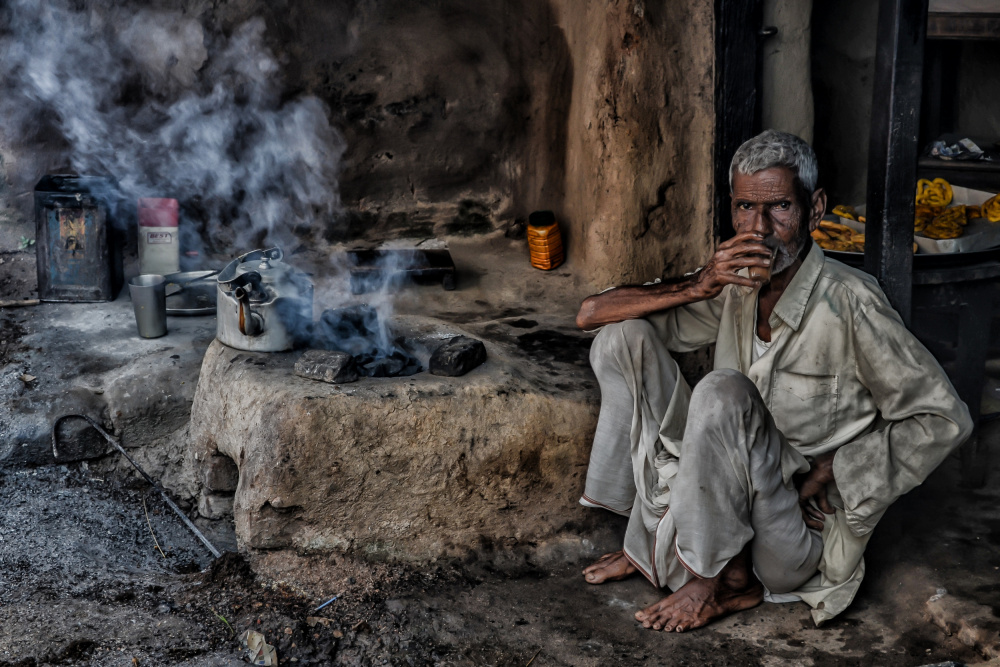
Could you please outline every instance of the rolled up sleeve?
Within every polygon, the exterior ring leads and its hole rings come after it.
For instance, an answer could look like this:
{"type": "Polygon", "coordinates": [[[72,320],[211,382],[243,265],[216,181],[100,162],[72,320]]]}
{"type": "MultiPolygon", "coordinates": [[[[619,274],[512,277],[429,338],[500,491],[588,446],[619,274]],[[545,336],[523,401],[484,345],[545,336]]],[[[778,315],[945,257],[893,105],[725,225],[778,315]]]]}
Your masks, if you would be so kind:
{"type": "Polygon", "coordinates": [[[652,325],[669,350],[675,352],[689,352],[702,348],[715,342],[718,336],[727,291],[726,287],[718,297],[658,312],[646,318],[652,325]]]}

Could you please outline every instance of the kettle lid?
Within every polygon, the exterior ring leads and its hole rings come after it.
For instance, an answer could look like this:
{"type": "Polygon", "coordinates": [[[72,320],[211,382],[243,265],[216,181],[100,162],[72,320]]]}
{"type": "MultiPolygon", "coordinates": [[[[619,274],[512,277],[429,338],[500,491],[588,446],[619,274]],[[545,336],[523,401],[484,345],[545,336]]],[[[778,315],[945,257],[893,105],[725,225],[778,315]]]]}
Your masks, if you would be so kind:
{"type": "Polygon", "coordinates": [[[254,271],[260,274],[263,282],[273,282],[274,278],[287,272],[290,268],[282,262],[283,254],[280,248],[275,247],[267,249],[257,249],[244,254],[231,261],[218,275],[217,280],[219,284],[227,286],[243,273],[250,271],[254,271]]]}

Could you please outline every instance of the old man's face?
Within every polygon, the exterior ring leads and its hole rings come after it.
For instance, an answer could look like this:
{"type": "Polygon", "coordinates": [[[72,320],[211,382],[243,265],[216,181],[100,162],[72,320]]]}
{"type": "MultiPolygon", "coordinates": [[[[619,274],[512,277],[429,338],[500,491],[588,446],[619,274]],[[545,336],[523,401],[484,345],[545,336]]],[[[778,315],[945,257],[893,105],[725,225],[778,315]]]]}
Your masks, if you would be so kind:
{"type": "Polygon", "coordinates": [[[778,274],[792,265],[807,242],[809,233],[817,226],[825,209],[825,194],[819,189],[810,196],[804,196],[796,186],[794,173],[786,167],[774,167],[749,175],[735,173],[733,177],[732,206],[733,227],[737,234],[754,231],[764,235],[764,244],[777,250],[771,274],[778,274]]]}

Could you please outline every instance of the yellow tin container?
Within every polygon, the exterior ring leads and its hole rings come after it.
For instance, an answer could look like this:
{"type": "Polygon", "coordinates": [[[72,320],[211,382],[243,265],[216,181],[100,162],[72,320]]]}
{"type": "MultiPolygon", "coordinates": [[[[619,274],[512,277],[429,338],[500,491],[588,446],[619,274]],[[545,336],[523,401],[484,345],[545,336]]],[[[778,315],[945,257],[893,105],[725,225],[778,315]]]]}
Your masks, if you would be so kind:
{"type": "Polygon", "coordinates": [[[530,254],[530,262],[533,267],[544,270],[550,270],[559,266],[564,260],[564,255],[559,225],[551,211],[538,211],[530,214],[527,229],[527,236],[530,254]]]}

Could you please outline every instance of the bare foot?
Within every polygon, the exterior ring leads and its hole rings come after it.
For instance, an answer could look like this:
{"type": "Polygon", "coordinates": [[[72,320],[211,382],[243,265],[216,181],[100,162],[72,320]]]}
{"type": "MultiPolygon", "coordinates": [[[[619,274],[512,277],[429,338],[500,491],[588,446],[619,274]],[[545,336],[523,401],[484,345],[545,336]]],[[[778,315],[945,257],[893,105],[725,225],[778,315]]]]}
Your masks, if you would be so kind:
{"type": "Polygon", "coordinates": [[[704,626],[714,619],[756,606],[763,601],[763,586],[748,567],[749,559],[747,548],[741,554],[733,558],[714,579],[693,579],[666,598],[635,614],[635,618],[642,623],[643,627],[658,630],[683,632],[704,626]]]}
{"type": "Polygon", "coordinates": [[[582,571],[587,582],[595,585],[610,581],[623,580],[637,571],[635,567],[626,557],[623,551],[619,551],[602,556],[597,562],[582,571]]]}

